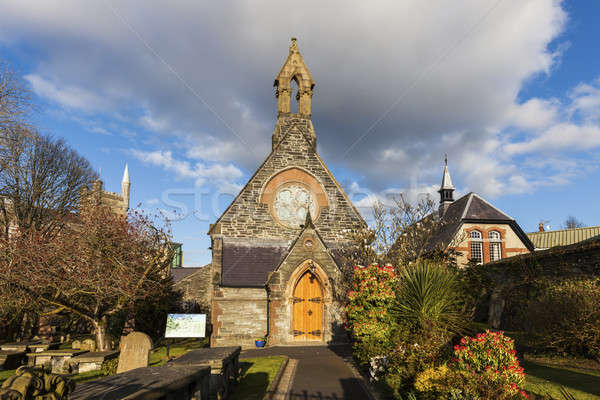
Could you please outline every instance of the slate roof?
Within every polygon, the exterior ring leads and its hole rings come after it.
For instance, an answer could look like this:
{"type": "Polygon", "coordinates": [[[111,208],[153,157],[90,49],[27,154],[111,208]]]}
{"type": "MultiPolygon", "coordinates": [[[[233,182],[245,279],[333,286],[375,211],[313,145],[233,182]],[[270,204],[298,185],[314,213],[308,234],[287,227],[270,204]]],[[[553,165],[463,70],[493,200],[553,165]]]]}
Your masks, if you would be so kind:
{"type": "Polygon", "coordinates": [[[264,287],[268,273],[274,271],[277,267],[290,245],[290,241],[273,241],[261,239],[237,238],[223,238],[222,265],[222,272],[221,283],[223,286],[240,287],[264,287]]]}
{"type": "Polygon", "coordinates": [[[201,267],[189,267],[171,268],[171,275],[173,278],[173,282],[176,283],[182,280],[203,268],[207,268],[210,267],[210,263],[206,265],[201,267]]]}
{"type": "Polygon", "coordinates": [[[595,226],[591,227],[587,227],[561,230],[528,233],[527,235],[534,244],[536,249],[545,249],[557,246],[571,245],[572,244],[596,237],[600,237],[600,226],[595,226]]]}
{"type": "Polygon", "coordinates": [[[451,242],[461,225],[466,222],[475,223],[504,223],[510,225],[529,250],[534,250],[533,244],[514,219],[498,209],[481,197],[475,193],[471,192],[458,199],[450,204],[442,218],[442,227],[439,233],[432,239],[427,247],[432,249],[441,243],[446,246],[451,242]]]}

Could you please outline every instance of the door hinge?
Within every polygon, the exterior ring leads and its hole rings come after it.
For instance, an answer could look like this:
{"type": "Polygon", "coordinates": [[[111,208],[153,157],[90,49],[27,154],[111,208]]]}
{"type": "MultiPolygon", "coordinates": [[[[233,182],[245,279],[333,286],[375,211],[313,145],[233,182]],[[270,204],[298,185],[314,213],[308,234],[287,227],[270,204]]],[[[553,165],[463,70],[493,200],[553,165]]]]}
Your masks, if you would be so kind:
{"type": "Polygon", "coordinates": [[[321,297],[314,297],[316,298],[312,298],[308,299],[309,302],[318,303],[319,303],[323,300],[322,299],[321,297]]]}
{"type": "Polygon", "coordinates": [[[293,302],[294,304],[299,303],[304,301],[306,299],[295,297],[291,298],[293,299],[293,302]]]}
{"type": "Polygon", "coordinates": [[[321,330],[316,330],[308,332],[308,334],[316,336],[321,336],[321,330]]]}
{"type": "Polygon", "coordinates": [[[299,336],[304,334],[307,332],[297,330],[293,330],[293,335],[295,336],[299,336]]]}

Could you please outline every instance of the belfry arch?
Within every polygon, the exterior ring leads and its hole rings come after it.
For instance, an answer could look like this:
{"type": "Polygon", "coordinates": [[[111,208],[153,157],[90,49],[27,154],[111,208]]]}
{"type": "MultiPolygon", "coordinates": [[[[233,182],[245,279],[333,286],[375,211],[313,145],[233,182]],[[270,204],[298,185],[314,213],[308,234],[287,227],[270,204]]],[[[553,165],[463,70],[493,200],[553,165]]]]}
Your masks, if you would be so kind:
{"type": "Polygon", "coordinates": [[[292,38],[292,42],[290,46],[288,58],[282,67],[274,82],[275,92],[277,99],[278,116],[291,114],[291,103],[292,87],[291,82],[293,81],[297,84],[298,88],[296,95],[296,99],[298,102],[298,110],[297,114],[305,118],[310,118],[311,112],[311,100],[315,84],[313,79],[301,56],[296,42],[296,38],[292,38]]]}

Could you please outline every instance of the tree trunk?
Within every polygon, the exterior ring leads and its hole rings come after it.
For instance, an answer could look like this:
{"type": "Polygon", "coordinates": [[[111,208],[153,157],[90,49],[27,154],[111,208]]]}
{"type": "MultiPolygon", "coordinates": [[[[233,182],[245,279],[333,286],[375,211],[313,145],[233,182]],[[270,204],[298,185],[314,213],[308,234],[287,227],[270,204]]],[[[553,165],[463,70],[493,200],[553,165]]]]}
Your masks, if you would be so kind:
{"type": "Polygon", "coordinates": [[[107,316],[103,316],[100,320],[93,320],[94,331],[96,338],[97,346],[99,351],[105,351],[110,350],[110,345],[107,332],[108,324],[108,320],[107,316]]]}

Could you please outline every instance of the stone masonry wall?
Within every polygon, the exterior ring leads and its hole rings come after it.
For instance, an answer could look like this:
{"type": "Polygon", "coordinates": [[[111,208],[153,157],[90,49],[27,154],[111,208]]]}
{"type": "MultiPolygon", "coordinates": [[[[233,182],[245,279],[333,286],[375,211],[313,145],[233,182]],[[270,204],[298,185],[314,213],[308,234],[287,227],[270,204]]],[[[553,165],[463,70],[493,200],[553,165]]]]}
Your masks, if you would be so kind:
{"type": "Polygon", "coordinates": [[[210,304],[212,287],[212,267],[209,265],[175,283],[174,288],[182,293],[182,301],[194,301],[205,311],[209,312],[210,308],[210,304]]]}
{"type": "Polygon", "coordinates": [[[249,288],[228,288],[222,287],[215,290],[213,301],[212,319],[214,324],[213,329],[214,334],[211,338],[211,346],[228,346],[239,345],[245,347],[253,347],[256,339],[264,337],[267,332],[267,293],[265,289],[249,288]]]}
{"type": "Polygon", "coordinates": [[[558,278],[584,276],[591,276],[600,277],[600,238],[597,238],[566,246],[559,246],[545,250],[522,255],[509,258],[481,266],[493,283],[489,289],[491,293],[488,309],[488,323],[493,327],[498,328],[502,326],[504,308],[508,306],[515,294],[514,288],[532,280],[545,277],[552,278],[558,278]]]}
{"type": "Polygon", "coordinates": [[[211,230],[211,234],[233,237],[275,238],[285,240],[294,240],[300,232],[300,228],[294,229],[285,227],[276,222],[270,214],[269,205],[259,202],[263,187],[275,174],[290,167],[298,167],[304,169],[313,175],[325,189],[328,198],[329,206],[323,207],[315,225],[326,242],[334,242],[345,239],[347,230],[355,230],[365,226],[364,221],[336,184],[329,171],[320,160],[315,150],[309,141],[314,134],[310,120],[293,115],[288,117],[281,117],[278,121],[278,129],[285,133],[278,147],[274,150],[223,216],[216,226],[211,230]]]}

